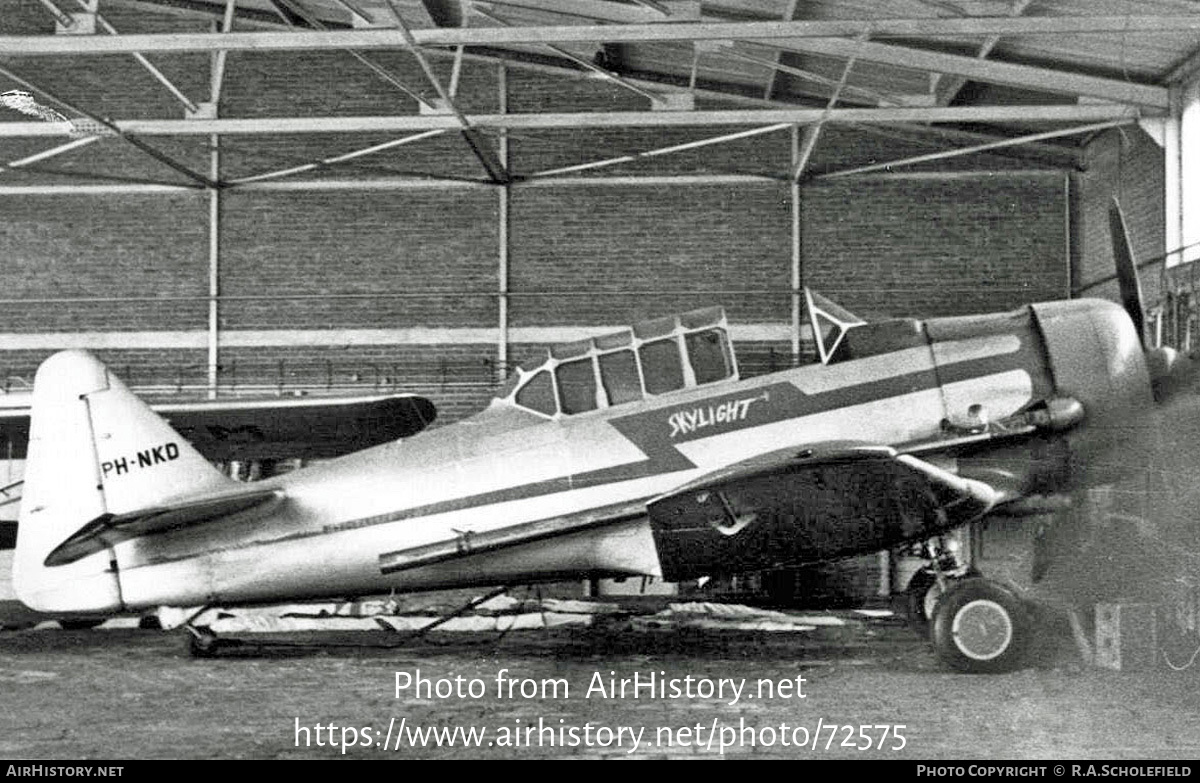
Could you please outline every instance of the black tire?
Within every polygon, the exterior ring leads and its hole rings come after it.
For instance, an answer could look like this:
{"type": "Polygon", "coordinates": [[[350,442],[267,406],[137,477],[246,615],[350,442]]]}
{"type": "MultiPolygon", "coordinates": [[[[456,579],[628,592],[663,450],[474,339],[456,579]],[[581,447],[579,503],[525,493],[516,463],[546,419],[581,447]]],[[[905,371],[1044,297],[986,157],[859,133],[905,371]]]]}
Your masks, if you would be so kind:
{"type": "Polygon", "coordinates": [[[930,614],[928,610],[927,597],[931,589],[935,588],[937,584],[936,576],[931,572],[922,568],[911,577],[905,591],[905,603],[906,617],[910,628],[916,633],[924,638],[928,638],[930,623],[930,614]]]}
{"type": "Polygon", "coordinates": [[[996,673],[1013,670],[1021,664],[1032,633],[1032,621],[1025,603],[1009,589],[984,579],[970,579],[950,589],[938,603],[933,617],[932,640],[938,658],[948,666],[965,673],[996,673]]]}
{"type": "Polygon", "coordinates": [[[104,622],[104,618],[76,618],[64,619],[60,618],[57,621],[62,629],[67,630],[86,630],[96,628],[104,622]]]}

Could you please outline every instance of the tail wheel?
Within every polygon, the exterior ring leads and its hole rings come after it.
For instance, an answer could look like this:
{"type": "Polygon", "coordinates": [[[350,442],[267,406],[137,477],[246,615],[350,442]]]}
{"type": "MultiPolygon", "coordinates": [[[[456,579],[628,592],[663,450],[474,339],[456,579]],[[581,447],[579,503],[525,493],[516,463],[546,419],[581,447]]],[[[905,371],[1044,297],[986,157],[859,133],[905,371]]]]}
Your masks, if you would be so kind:
{"type": "Polygon", "coordinates": [[[190,655],[195,658],[210,658],[215,657],[222,646],[222,640],[207,627],[188,627],[188,650],[190,655]]]}
{"type": "Polygon", "coordinates": [[[969,673],[994,673],[1012,670],[1020,664],[1032,633],[1032,622],[1023,601],[1009,590],[993,582],[981,579],[971,579],[949,590],[937,604],[933,619],[932,641],[939,659],[954,669],[969,673]]]}

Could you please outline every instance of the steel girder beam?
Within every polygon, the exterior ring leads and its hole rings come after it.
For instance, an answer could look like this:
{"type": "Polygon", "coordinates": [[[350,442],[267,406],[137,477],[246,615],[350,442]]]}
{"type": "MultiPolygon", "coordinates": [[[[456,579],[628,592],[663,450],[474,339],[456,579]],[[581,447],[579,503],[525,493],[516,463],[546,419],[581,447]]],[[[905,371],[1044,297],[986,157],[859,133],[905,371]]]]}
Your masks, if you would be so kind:
{"type": "MultiPolygon", "coordinates": [[[[779,178],[762,175],[707,174],[699,175],[554,176],[535,179],[516,179],[508,186],[517,189],[542,189],[586,187],[682,187],[692,185],[756,185],[782,187],[788,184],[779,178]]],[[[473,182],[382,177],[367,179],[328,179],[255,182],[237,186],[239,191],[271,192],[357,192],[412,190],[487,190],[497,187],[484,179],[473,182]]],[[[105,195],[127,195],[173,193],[197,193],[196,189],[182,185],[123,183],[95,184],[6,185],[0,180],[0,196],[105,195]]],[[[997,177],[1061,176],[1061,171],[1042,169],[972,169],[934,172],[875,172],[856,175],[857,179],[881,181],[962,180],[997,177]]]]}
{"type": "MultiPolygon", "coordinates": [[[[613,112],[593,112],[466,115],[473,128],[546,129],[625,127],[670,127],[709,126],[832,123],[897,123],[1096,122],[1146,116],[1125,106],[1098,104],[1064,105],[930,107],[893,107],[866,109],[786,109],[613,112]]],[[[112,123],[119,131],[143,136],[221,135],[281,135],[285,134],[414,131],[459,128],[459,119],[445,114],[349,117],[282,117],[247,119],[125,120],[112,123]]],[[[0,137],[62,136],[73,132],[70,123],[0,122],[0,137]]]]}
{"type": "MultiPolygon", "coordinates": [[[[466,45],[499,46],[519,44],[590,42],[626,43],[701,40],[853,37],[864,34],[874,38],[924,38],[991,35],[1010,36],[1060,35],[1099,33],[1200,33],[1200,14],[1184,15],[1076,16],[926,18],[728,22],[715,21],[584,25],[535,25],[413,29],[413,36],[419,46],[449,46],[466,45]]],[[[188,32],[131,34],[104,37],[0,36],[0,46],[7,55],[99,54],[168,51],[251,50],[279,50],[405,48],[407,44],[397,29],[388,28],[282,32],[237,32],[225,34],[188,32]]]]}

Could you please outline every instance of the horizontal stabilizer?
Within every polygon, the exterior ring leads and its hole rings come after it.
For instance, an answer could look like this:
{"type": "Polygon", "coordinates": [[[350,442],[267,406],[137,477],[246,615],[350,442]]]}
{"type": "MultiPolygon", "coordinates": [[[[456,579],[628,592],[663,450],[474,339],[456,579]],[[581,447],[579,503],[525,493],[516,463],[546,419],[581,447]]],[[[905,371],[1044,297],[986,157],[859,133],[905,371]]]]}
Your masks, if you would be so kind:
{"type": "Polygon", "coordinates": [[[187,498],[153,508],[117,515],[105,514],[89,522],[50,552],[43,564],[48,567],[64,565],[133,537],[181,529],[244,512],[255,511],[265,512],[275,508],[285,497],[281,490],[263,489],[254,485],[248,485],[241,491],[187,498]]]}

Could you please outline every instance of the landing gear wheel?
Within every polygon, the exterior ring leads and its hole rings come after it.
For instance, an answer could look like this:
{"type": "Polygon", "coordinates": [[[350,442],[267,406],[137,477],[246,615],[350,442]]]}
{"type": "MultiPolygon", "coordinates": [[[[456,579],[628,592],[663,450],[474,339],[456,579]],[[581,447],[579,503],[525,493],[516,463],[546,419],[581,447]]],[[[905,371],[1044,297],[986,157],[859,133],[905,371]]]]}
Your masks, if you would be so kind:
{"type": "Polygon", "coordinates": [[[1004,586],[982,579],[970,579],[949,590],[938,603],[933,616],[932,641],[939,659],[954,669],[968,673],[996,673],[1012,670],[1021,663],[1032,632],[1032,622],[1024,602],[1004,586]]]}
{"type": "Polygon", "coordinates": [[[937,602],[943,593],[935,575],[930,571],[922,569],[914,574],[910,580],[905,592],[906,601],[905,605],[907,621],[911,629],[920,636],[928,638],[930,623],[937,602]]]}
{"type": "Polygon", "coordinates": [[[188,651],[191,656],[197,658],[211,658],[216,656],[222,644],[222,640],[213,632],[205,627],[188,627],[188,651]]]}

